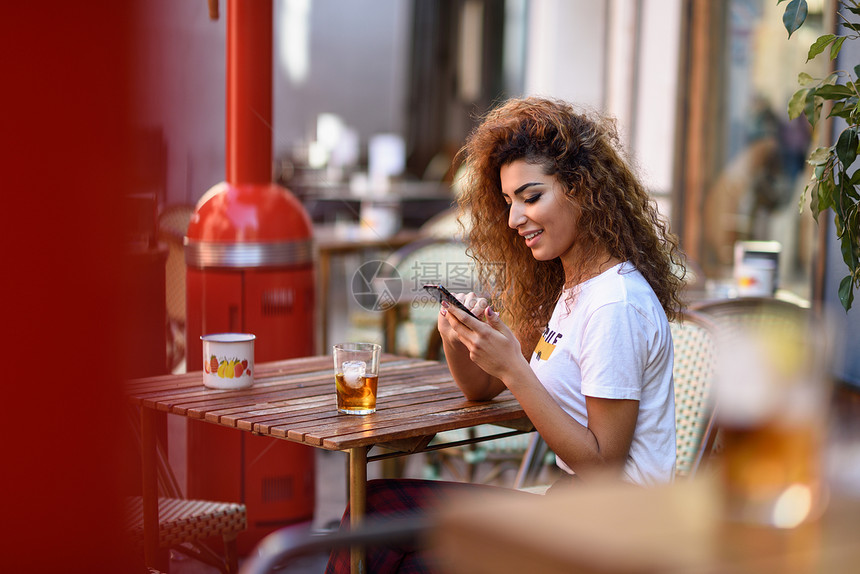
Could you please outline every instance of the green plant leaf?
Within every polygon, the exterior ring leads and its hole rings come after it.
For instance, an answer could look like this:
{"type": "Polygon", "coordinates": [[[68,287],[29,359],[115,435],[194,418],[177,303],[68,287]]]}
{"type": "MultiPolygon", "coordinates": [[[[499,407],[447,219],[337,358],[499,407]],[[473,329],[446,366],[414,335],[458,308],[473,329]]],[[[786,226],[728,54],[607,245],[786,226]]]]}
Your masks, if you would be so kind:
{"type": "Polygon", "coordinates": [[[818,217],[821,211],[819,207],[819,190],[822,182],[818,181],[810,187],[809,192],[809,201],[810,209],[812,213],[814,219],[818,224],[818,217]]]}
{"type": "MultiPolygon", "coordinates": [[[[831,152],[832,148],[828,147],[819,147],[814,150],[808,157],[807,162],[811,165],[818,166],[822,166],[827,162],[830,157],[831,152]]],[[[816,174],[820,179],[820,173],[819,175],[816,170],[816,174]]]]}
{"type": "Polygon", "coordinates": [[[819,213],[827,209],[833,205],[833,191],[835,187],[831,182],[825,181],[819,185],[817,197],[817,203],[815,208],[819,213]]]}
{"type": "Polygon", "coordinates": [[[832,61],[836,59],[846,38],[845,36],[841,36],[835,40],[830,50],[830,60],[832,61]]]}
{"type": "Polygon", "coordinates": [[[832,34],[826,34],[819,37],[810,47],[808,52],[807,63],[825,50],[824,49],[836,39],[836,35],[832,34]]]}
{"type": "Polygon", "coordinates": [[[852,112],[854,107],[846,109],[846,101],[840,101],[835,103],[828,114],[828,118],[836,116],[848,119],[852,112]]]}
{"type": "Polygon", "coordinates": [[[838,295],[841,303],[847,313],[852,307],[854,297],[853,292],[853,287],[852,276],[848,275],[841,280],[838,291],[838,295]]]}
{"type": "Polygon", "coordinates": [[[855,95],[854,91],[849,87],[844,85],[837,84],[835,85],[823,85],[815,90],[815,95],[822,98],[830,100],[836,100],[851,97],[855,95]]]}
{"type": "Polygon", "coordinates": [[[835,208],[834,210],[834,230],[837,237],[841,240],[844,235],[844,228],[840,214],[835,208]]]}
{"type": "Polygon", "coordinates": [[[783,17],[783,22],[785,27],[788,32],[788,37],[802,25],[807,17],[808,9],[806,0],[791,0],[786,7],[783,17]]]}
{"type": "Polygon", "coordinates": [[[820,116],[820,113],[824,99],[816,97],[816,89],[811,89],[807,94],[804,104],[804,113],[811,126],[815,126],[820,116]]]}
{"type": "Polygon", "coordinates": [[[837,157],[843,165],[843,169],[847,170],[857,157],[857,149],[860,142],[855,128],[846,128],[840,135],[835,148],[837,157]]]}
{"type": "Polygon", "coordinates": [[[805,72],[798,73],[798,84],[801,86],[807,86],[816,82],[817,80],[809,74],[805,72]]]}
{"type": "Polygon", "coordinates": [[[788,113],[789,119],[793,120],[803,114],[805,108],[807,96],[811,90],[811,88],[804,88],[806,89],[801,89],[794,93],[788,104],[788,113]]]}
{"type": "MultiPolygon", "coordinates": [[[[843,232],[841,239],[841,245],[840,245],[844,263],[851,269],[853,270],[857,268],[858,264],[857,256],[855,251],[853,242],[849,233],[843,232]]],[[[843,226],[843,230],[847,231],[847,226],[843,226]]]]}

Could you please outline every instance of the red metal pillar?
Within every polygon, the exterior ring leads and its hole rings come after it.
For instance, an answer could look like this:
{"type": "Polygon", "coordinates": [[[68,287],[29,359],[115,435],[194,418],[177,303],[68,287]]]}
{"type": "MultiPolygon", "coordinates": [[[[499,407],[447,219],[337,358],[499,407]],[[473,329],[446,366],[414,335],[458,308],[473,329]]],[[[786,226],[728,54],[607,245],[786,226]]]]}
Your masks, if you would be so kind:
{"type": "Polygon", "coordinates": [[[237,186],[250,183],[269,183],[271,179],[272,139],[272,33],[273,8],[271,0],[229,0],[227,22],[227,94],[226,139],[226,181],[237,186]]]}

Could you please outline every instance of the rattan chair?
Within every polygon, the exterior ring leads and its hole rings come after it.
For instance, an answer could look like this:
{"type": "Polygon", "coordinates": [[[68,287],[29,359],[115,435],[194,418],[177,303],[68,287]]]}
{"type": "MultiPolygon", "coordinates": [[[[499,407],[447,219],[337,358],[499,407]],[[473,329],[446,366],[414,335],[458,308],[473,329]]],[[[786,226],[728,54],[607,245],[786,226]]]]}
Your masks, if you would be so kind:
{"type": "Polygon", "coordinates": [[[810,317],[809,307],[796,303],[776,298],[762,297],[742,297],[741,298],[701,301],[691,304],[690,309],[707,317],[715,324],[721,336],[731,337],[743,330],[769,328],[767,329],[795,328],[799,325],[805,326],[810,317]]]}
{"type": "MultiPolygon", "coordinates": [[[[163,446],[157,441],[156,456],[159,493],[158,506],[159,548],[177,551],[216,568],[227,574],[238,573],[237,535],[247,528],[246,505],[238,503],[187,499],[183,497],[177,481],[171,469],[163,446]],[[220,554],[210,547],[209,541],[219,536],[223,542],[223,553],[220,554]]],[[[133,541],[142,555],[143,549],[143,501],[141,496],[131,496],[126,499],[125,514],[127,527],[133,541]]],[[[139,447],[143,444],[134,411],[129,413],[130,427],[139,447]]]]}
{"type": "Polygon", "coordinates": [[[715,410],[712,394],[716,368],[716,326],[704,316],[696,312],[689,311],[682,313],[680,320],[670,323],[673,339],[675,357],[673,370],[675,398],[676,440],[676,478],[693,477],[707,461],[712,453],[716,437],[715,410]]]}

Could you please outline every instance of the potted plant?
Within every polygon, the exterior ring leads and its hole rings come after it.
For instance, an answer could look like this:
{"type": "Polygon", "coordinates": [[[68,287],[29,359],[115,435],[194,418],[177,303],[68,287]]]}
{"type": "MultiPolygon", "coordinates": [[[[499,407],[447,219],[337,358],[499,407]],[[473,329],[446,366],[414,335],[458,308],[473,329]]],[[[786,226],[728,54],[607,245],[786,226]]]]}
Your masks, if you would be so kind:
{"type": "MultiPolygon", "coordinates": [[[[833,210],[835,227],[843,260],[849,272],[841,281],[838,290],[839,299],[846,312],[852,307],[855,289],[860,288],[860,217],[857,212],[860,201],[860,170],[853,166],[860,147],[860,62],[849,71],[837,69],[824,78],[814,78],[806,73],[800,73],[798,79],[801,88],[791,97],[788,106],[788,113],[791,120],[804,115],[813,128],[818,124],[827,102],[827,118],[842,118],[846,124],[833,145],[813,150],[806,161],[814,167],[812,176],[805,189],[800,201],[801,210],[808,194],[809,205],[816,222],[820,213],[828,209],[833,210]]],[[[846,40],[860,39],[860,3],[855,0],[838,0],[838,14],[844,34],[823,34],[809,48],[807,62],[827,51],[831,60],[836,60],[846,40]]],[[[808,11],[807,0],[790,0],[785,8],[783,22],[790,36],[804,24],[808,11]]],[[[778,5],[787,0],[778,0],[778,5]]]]}

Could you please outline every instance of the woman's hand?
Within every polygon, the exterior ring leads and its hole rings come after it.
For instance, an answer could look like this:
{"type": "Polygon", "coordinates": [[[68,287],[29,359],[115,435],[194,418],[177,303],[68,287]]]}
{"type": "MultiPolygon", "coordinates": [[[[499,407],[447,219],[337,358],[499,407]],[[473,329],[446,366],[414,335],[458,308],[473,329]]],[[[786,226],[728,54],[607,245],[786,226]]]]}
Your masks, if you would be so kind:
{"type": "Polygon", "coordinates": [[[503,381],[514,368],[524,366],[517,363],[518,359],[527,366],[522,355],[519,342],[514,334],[493,310],[486,299],[477,297],[472,293],[457,298],[478,317],[483,317],[484,321],[476,319],[454,306],[444,303],[440,314],[439,327],[443,337],[452,342],[456,339],[468,351],[470,359],[486,373],[503,381]]]}
{"type": "MultiPolygon", "coordinates": [[[[478,297],[475,293],[471,292],[467,294],[459,293],[452,294],[474,314],[480,318],[489,304],[487,299],[478,297]]],[[[443,306],[438,317],[437,325],[441,336],[444,341],[451,344],[455,348],[462,348],[462,344],[459,339],[456,333],[451,326],[450,321],[445,318],[446,308],[443,306]]]]}

